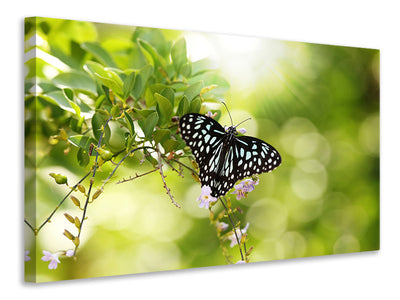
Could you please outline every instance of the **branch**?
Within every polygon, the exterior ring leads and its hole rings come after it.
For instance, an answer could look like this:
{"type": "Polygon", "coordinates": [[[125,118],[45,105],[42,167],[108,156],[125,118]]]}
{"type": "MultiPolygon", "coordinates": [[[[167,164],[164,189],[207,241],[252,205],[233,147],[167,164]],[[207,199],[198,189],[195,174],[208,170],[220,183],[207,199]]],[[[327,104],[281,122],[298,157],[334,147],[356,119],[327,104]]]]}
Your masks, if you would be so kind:
{"type": "Polygon", "coordinates": [[[175,201],[170,191],[170,190],[167,185],[165,179],[165,175],[163,173],[161,161],[161,154],[157,146],[158,161],[159,165],[158,166],[159,172],[160,174],[164,185],[163,185],[167,192],[172,202],[176,207],[181,208],[181,206],[177,203],[175,201]]]}
{"type": "Polygon", "coordinates": [[[32,226],[25,218],[24,221],[33,231],[35,235],[37,235],[44,225],[49,222],[52,217],[55,213],[61,206],[64,202],[69,196],[77,187],[80,183],[81,183],[90,175],[91,171],[89,171],[86,175],[75,184],[67,194],[60,202],[45,221],[40,225],[37,229],[32,226]]]}
{"type": "MultiPolygon", "coordinates": [[[[245,261],[243,254],[241,245],[241,241],[240,241],[236,232],[236,229],[235,224],[232,219],[231,216],[231,215],[228,209],[223,201],[222,197],[219,197],[219,199],[224,207],[225,210],[228,216],[230,222],[233,228],[233,231],[235,235],[240,252],[240,254],[243,262],[244,261],[245,261]]],[[[239,230],[241,230],[240,227],[239,230]]]]}
{"type": "Polygon", "coordinates": [[[136,172],[134,177],[130,176],[129,179],[123,179],[117,182],[116,184],[124,183],[130,181],[131,181],[138,178],[149,174],[158,170],[159,169],[158,166],[154,169],[149,171],[138,175],[136,172]]]}

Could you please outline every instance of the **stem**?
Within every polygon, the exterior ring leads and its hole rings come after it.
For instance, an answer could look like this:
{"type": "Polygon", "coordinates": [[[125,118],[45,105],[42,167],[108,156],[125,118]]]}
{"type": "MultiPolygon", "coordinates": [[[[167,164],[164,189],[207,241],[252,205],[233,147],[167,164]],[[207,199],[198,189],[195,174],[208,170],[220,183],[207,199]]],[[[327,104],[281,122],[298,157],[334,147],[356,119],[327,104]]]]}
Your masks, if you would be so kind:
{"type": "Polygon", "coordinates": [[[172,202],[176,207],[181,208],[181,206],[177,203],[175,201],[171,193],[170,194],[170,190],[167,185],[165,179],[165,175],[163,173],[161,161],[161,154],[158,148],[157,149],[158,157],[158,161],[159,165],[158,166],[159,172],[161,176],[162,180],[164,184],[164,188],[166,189],[167,193],[169,196],[172,202]]]}
{"type": "Polygon", "coordinates": [[[25,219],[24,220],[24,221],[33,231],[36,236],[42,228],[43,228],[45,224],[47,224],[55,213],[61,206],[64,202],[75,189],[81,183],[89,176],[91,172],[89,171],[86,175],[75,184],[67,194],[60,202],[55,208],[46,220],[36,229],[25,219]]]}
{"type": "Polygon", "coordinates": [[[132,150],[127,153],[119,162],[115,164],[116,166],[110,174],[104,181],[101,188],[103,188],[105,185],[111,178],[114,174],[118,168],[126,158],[136,151],[142,149],[151,149],[155,150],[151,147],[145,146],[141,147],[139,147],[132,150]]]}
{"type": "Polygon", "coordinates": [[[149,171],[138,175],[137,172],[134,177],[131,177],[130,175],[129,179],[123,179],[117,182],[116,184],[124,183],[130,181],[131,181],[138,178],[149,174],[154,172],[158,170],[158,167],[157,167],[154,169],[149,171]]]}
{"type": "MultiPolygon", "coordinates": [[[[241,257],[244,262],[244,258],[242,250],[241,243],[236,232],[236,228],[234,223],[232,219],[228,209],[223,201],[222,197],[219,197],[219,199],[224,207],[225,211],[226,211],[231,224],[233,228],[233,231],[235,235],[238,245],[240,252],[241,257]]],[[[240,228],[239,229],[240,231],[240,228]]]]}
{"type": "MultiPolygon", "coordinates": [[[[86,201],[84,206],[83,213],[78,232],[78,236],[77,236],[79,243],[80,241],[80,237],[82,229],[86,214],[91,192],[92,187],[94,182],[94,178],[96,173],[97,167],[97,163],[99,155],[98,151],[96,151],[95,163],[94,164],[92,176],[90,180],[89,190],[88,191],[86,201]]],[[[100,148],[101,146],[102,139],[104,135],[104,130],[100,136],[97,148],[100,148]]],[[[108,123],[112,118],[112,116],[110,116],[105,123],[103,127],[104,128],[108,125],[108,123]]],[[[76,252],[78,248],[79,244],[75,244],[74,257],[76,254],[76,252]]]]}
{"type": "Polygon", "coordinates": [[[185,164],[174,158],[171,159],[171,160],[177,163],[186,168],[198,176],[199,176],[197,172],[198,171],[196,171],[185,164]]]}

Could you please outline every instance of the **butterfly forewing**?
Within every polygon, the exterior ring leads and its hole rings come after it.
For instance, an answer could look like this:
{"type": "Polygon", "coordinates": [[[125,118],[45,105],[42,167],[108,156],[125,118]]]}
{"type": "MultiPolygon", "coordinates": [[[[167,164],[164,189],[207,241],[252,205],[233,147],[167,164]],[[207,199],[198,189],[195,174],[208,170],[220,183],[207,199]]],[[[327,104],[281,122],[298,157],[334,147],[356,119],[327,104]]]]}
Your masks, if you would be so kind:
{"type": "Polygon", "coordinates": [[[211,174],[215,173],[214,170],[217,166],[218,157],[222,150],[224,138],[226,133],[221,125],[216,121],[203,115],[197,114],[186,114],[180,119],[179,126],[181,134],[187,145],[191,148],[192,152],[195,157],[200,169],[200,179],[203,185],[210,185],[210,182],[213,177],[211,174]],[[213,161],[213,166],[211,163],[213,161]]]}
{"type": "Polygon", "coordinates": [[[191,149],[199,166],[200,174],[199,174],[202,185],[210,186],[212,196],[217,197],[225,195],[234,185],[239,180],[257,174],[271,171],[281,164],[281,158],[278,152],[270,145],[257,138],[246,136],[236,137],[233,133],[227,132],[224,129],[217,121],[203,115],[193,113],[184,115],[181,119],[179,125],[180,131],[183,138],[186,143],[191,149]]]}

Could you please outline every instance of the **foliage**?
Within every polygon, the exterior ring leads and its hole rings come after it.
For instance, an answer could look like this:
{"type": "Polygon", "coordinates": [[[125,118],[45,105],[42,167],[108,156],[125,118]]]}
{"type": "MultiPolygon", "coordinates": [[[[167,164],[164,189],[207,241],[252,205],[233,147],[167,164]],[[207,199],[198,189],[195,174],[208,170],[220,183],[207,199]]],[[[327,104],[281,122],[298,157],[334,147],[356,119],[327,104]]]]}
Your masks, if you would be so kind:
{"type": "Polygon", "coordinates": [[[236,78],[224,68],[216,69],[209,59],[192,60],[184,32],[43,18],[27,18],[25,26],[26,69],[25,88],[25,160],[26,176],[25,203],[26,243],[31,261],[26,264],[28,280],[43,281],[155,271],[223,264],[227,262],[267,260],[372,250],[379,248],[379,63],[379,54],[376,50],[298,43],[266,42],[261,51],[243,56],[238,43],[223,49],[238,54],[227,58],[239,65],[244,60],[250,72],[237,72],[236,78]],[[248,193],[237,188],[208,210],[199,207],[196,199],[200,194],[195,161],[177,131],[179,117],[188,112],[213,113],[222,125],[230,120],[220,110],[222,100],[227,102],[235,121],[253,118],[245,124],[249,134],[272,143],[283,156],[283,165],[272,175],[262,175],[251,197],[237,201],[248,193]],[[61,261],[56,270],[49,271],[42,258],[54,266],[61,261]],[[278,44],[278,52],[268,52],[278,44]]]}

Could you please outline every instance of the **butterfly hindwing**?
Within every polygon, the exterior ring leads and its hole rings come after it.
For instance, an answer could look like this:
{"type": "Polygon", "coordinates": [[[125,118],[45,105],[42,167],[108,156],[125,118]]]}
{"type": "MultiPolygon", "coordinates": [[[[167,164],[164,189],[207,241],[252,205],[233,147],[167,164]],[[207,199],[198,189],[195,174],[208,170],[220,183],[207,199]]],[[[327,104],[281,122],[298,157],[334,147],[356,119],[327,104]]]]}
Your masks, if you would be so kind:
{"type": "Polygon", "coordinates": [[[278,152],[274,147],[267,143],[257,138],[252,137],[248,136],[241,136],[236,138],[235,149],[235,153],[237,158],[236,167],[236,173],[235,173],[237,180],[254,175],[272,171],[281,164],[281,157],[278,152]]]}

